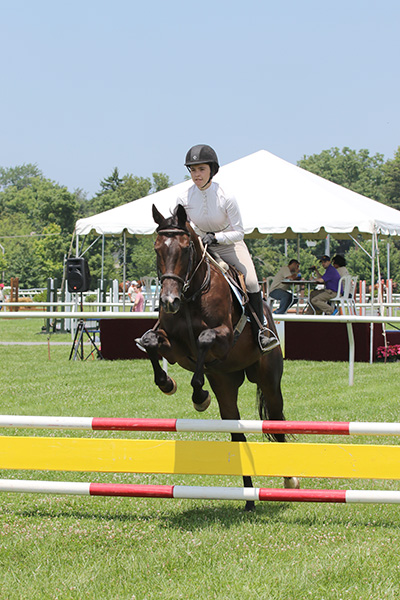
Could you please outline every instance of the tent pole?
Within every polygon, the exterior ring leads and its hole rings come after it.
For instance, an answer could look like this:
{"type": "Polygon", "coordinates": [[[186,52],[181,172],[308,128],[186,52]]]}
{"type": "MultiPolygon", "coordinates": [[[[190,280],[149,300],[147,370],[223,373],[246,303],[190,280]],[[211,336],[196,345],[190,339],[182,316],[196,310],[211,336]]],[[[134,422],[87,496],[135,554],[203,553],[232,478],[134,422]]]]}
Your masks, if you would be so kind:
{"type": "Polygon", "coordinates": [[[327,234],[325,241],[325,254],[329,256],[330,256],[330,234],[327,234]]]}
{"type": "Polygon", "coordinates": [[[125,292],[126,284],[126,230],[124,230],[123,235],[123,311],[125,311],[125,304],[126,296],[125,292]]]}
{"type": "MultiPolygon", "coordinates": [[[[374,230],[372,237],[372,243],[371,266],[371,317],[374,313],[374,293],[375,271],[375,249],[376,237],[376,233],[374,230]]],[[[373,362],[373,349],[374,329],[374,325],[371,321],[370,326],[370,364],[374,363],[373,362]]]]}
{"type": "Polygon", "coordinates": [[[297,234],[297,259],[300,264],[300,234],[297,234]]]}
{"type": "Polygon", "coordinates": [[[103,233],[102,238],[102,253],[101,272],[101,280],[103,280],[104,276],[104,260],[105,242],[105,236],[103,233]]]}

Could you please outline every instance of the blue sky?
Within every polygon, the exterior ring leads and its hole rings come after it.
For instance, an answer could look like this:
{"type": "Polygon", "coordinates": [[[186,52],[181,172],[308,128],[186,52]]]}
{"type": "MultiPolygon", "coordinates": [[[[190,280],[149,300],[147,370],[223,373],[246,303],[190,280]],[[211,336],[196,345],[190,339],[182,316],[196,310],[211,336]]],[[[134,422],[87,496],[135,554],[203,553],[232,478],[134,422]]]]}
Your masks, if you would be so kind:
{"type": "Polygon", "coordinates": [[[117,167],[121,173],[148,177],[154,172],[165,172],[175,184],[185,178],[184,157],[189,146],[202,142],[214,146],[223,165],[263,148],[292,163],[305,156],[336,146],[381,153],[391,159],[400,144],[400,98],[399,55],[400,1],[396,0],[307,0],[265,1],[207,0],[201,2],[146,0],[0,0],[0,166],[7,167],[36,162],[46,177],[68,187],[70,191],[80,187],[91,197],[99,188],[99,182],[117,167]]]}

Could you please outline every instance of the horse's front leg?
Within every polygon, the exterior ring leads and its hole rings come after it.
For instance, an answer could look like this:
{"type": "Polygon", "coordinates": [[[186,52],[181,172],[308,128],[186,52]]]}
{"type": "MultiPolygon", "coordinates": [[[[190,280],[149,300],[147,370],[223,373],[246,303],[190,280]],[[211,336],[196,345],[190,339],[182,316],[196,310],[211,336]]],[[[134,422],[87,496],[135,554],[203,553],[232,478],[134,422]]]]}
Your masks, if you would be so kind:
{"type": "Polygon", "coordinates": [[[177,384],[162,368],[160,364],[159,357],[163,350],[170,349],[170,344],[168,338],[160,332],[150,330],[145,332],[141,338],[135,340],[138,346],[146,351],[152,364],[154,375],[154,381],[161,391],[166,394],[171,395],[175,393],[177,389],[177,384]]]}
{"type": "Polygon", "coordinates": [[[210,349],[215,343],[217,336],[215,329],[208,329],[203,331],[202,331],[197,340],[197,358],[195,370],[191,380],[191,384],[193,389],[192,400],[194,407],[198,412],[202,412],[206,410],[210,404],[211,400],[211,397],[208,391],[203,389],[204,383],[204,368],[206,355],[210,349]]]}
{"type": "MultiPolygon", "coordinates": [[[[230,373],[220,373],[206,374],[213,391],[217,397],[221,418],[231,420],[240,420],[240,415],[237,403],[238,401],[238,391],[244,380],[244,372],[242,370],[230,373]]],[[[231,433],[231,438],[232,442],[246,442],[245,434],[237,432],[238,433],[231,433]]],[[[243,475],[243,483],[245,488],[253,488],[252,479],[250,475],[243,475]]],[[[254,500],[246,500],[245,511],[251,511],[255,510],[255,504],[254,500]]]]}

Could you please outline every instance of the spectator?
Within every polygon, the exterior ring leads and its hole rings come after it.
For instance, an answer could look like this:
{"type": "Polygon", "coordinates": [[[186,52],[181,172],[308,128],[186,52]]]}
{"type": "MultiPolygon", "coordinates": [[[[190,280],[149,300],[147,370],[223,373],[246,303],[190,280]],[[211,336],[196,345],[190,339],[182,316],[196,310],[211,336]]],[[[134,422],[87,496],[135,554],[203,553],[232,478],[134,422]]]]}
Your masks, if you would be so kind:
{"type": "Polygon", "coordinates": [[[139,282],[134,286],[136,294],[134,302],[133,307],[132,306],[134,312],[143,312],[144,310],[144,305],[145,301],[144,296],[142,292],[142,284],[139,282]]]}
{"type": "Polygon", "coordinates": [[[337,270],[340,276],[341,277],[350,276],[350,274],[346,266],[346,261],[344,257],[340,255],[335,255],[332,260],[332,264],[337,270]]]}
{"type": "Polygon", "coordinates": [[[300,276],[299,269],[300,264],[296,259],[291,259],[287,266],[282,266],[276,274],[271,284],[271,287],[269,292],[269,296],[276,300],[280,301],[279,307],[273,312],[276,314],[284,314],[296,300],[294,299],[293,294],[290,289],[290,283],[282,283],[286,279],[290,279],[295,280],[300,276]]]}
{"type": "Polygon", "coordinates": [[[128,289],[128,295],[132,304],[130,311],[131,312],[133,312],[134,308],[134,304],[137,292],[137,288],[136,287],[138,282],[136,280],[132,280],[128,289]]]}
{"type": "Polygon", "coordinates": [[[309,304],[305,314],[320,314],[325,313],[330,315],[335,314],[339,311],[329,303],[330,299],[336,296],[340,277],[338,272],[331,263],[330,257],[326,255],[321,257],[320,261],[325,270],[324,274],[322,276],[315,266],[311,268],[315,270],[317,277],[315,282],[323,283],[325,287],[321,290],[313,290],[310,295],[309,304]]]}
{"type": "Polygon", "coordinates": [[[2,310],[2,305],[5,299],[4,294],[4,283],[0,283],[0,310],[2,310]]]}

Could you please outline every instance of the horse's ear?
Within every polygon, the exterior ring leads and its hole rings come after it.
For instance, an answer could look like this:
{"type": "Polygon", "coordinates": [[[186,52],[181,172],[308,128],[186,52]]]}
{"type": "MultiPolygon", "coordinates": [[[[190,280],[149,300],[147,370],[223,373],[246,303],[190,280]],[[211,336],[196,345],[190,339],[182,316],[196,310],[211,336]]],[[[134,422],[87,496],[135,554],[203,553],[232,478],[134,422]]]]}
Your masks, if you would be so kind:
{"type": "Polygon", "coordinates": [[[182,204],[178,204],[176,208],[176,212],[175,213],[178,219],[178,225],[183,228],[187,227],[186,226],[187,220],[187,214],[185,209],[182,204]]]}
{"type": "Polygon", "coordinates": [[[158,210],[154,204],[152,206],[152,213],[154,221],[159,225],[165,221],[165,219],[162,215],[158,210]]]}

